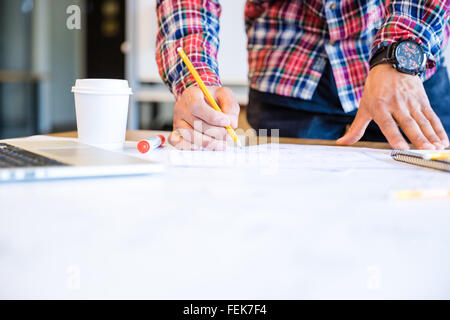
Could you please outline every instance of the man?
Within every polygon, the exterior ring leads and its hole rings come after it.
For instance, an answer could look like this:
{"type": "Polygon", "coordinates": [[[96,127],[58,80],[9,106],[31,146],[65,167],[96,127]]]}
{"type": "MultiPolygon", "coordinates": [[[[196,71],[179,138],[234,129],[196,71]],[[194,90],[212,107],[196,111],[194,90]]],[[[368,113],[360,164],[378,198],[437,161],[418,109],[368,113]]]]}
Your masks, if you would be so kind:
{"type": "MultiPolygon", "coordinates": [[[[376,141],[387,140],[394,149],[408,149],[407,137],[415,147],[422,149],[442,149],[449,146],[448,133],[450,129],[450,86],[447,72],[443,64],[443,53],[450,31],[449,19],[450,5],[448,0],[341,0],[248,0],[245,7],[245,18],[248,41],[249,78],[251,87],[247,114],[249,122],[255,129],[278,128],[281,136],[309,138],[336,139],[338,144],[349,145],[361,139],[376,141]]],[[[198,149],[203,147],[222,151],[227,134],[223,127],[229,125],[237,127],[239,107],[231,90],[221,87],[218,70],[217,58],[220,5],[218,0],[158,0],[157,7],[159,30],[157,41],[157,60],[161,76],[176,97],[173,122],[174,130],[168,140],[179,149],[198,149]],[[224,114],[215,111],[209,106],[175,50],[182,46],[223,110],[224,114]]]]}

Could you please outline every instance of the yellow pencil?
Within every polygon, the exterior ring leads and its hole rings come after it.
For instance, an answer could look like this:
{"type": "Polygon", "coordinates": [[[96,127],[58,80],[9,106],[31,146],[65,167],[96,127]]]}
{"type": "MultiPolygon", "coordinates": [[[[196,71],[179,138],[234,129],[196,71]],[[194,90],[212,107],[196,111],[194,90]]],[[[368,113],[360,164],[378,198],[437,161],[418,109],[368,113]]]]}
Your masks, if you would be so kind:
{"type": "MultiPolygon", "coordinates": [[[[205,96],[210,105],[217,111],[222,112],[222,111],[209,91],[191,62],[182,48],[181,47],[177,49],[180,56],[186,65],[188,69],[192,75],[205,96]]],[[[241,145],[237,135],[234,130],[231,126],[226,126],[225,128],[235,143],[241,148],[241,145]]]]}
{"type": "Polygon", "coordinates": [[[434,153],[425,154],[421,157],[426,160],[443,160],[450,159],[450,152],[436,152],[434,153]]]}
{"type": "Polygon", "coordinates": [[[450,198],[450,188],[449,190],[445,189],[426,189],[422,190],[404,190],[396,191],[394,194],[394,198],[399,200],[422,199],[441,199],[450,198]]]}

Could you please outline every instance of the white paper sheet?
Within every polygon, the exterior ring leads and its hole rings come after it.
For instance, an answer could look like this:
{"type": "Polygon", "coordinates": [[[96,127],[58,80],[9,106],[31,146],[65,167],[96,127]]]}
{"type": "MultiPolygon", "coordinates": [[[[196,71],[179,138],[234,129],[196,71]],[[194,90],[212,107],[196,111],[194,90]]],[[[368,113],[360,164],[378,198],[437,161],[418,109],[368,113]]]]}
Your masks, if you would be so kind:
{"type": "Polygon", "coordinates": [[[169,147],[153,151],[140,156],[133,145],[127,145],[126,153],[148,159],[164,162],[179,167],[234,168],[250,168],[275,172],[279,170],[305,170],[336,171],[366,169],[382,169],[399,168],[390,157],[390,152],[386,150],[379,150],[360,148],[346,148],[338,147],[277,144],[264,144],[239,148],[230,148],[226,151],[179,151],[169,147]]]}

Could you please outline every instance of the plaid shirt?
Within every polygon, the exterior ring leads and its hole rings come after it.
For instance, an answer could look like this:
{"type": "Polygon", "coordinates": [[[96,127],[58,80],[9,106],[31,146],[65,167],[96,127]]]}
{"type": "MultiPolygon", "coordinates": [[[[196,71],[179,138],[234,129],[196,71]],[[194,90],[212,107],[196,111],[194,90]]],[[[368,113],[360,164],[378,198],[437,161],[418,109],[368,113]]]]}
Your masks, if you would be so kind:
{"type": "MultiPolygon", "coordinates": [[[[245,8],[245,19],[248,38],[248,57],[250,86],[259,91],[308,100],[312,98],[328,59],[332,67],[340,100],[345,112],[355,110],[359,105],[365,80],[369,70],[369,58],[380,48],[403,38],[412,38],[421,43],[428,56],[428,69],[423,79],[428,79],[436,70],[436,66],[443,62],[443,51],[450,33],[450,0],[252,0],[247,0],[245,8]]],[[[162,79],[178,99],[184,89],[195,83],[179,57],[176,48],[182,46],[207,85],[221,85],[217,60],[220,7],[219,0],[157,0],[158,29],[156,57],[162,79]]]]}

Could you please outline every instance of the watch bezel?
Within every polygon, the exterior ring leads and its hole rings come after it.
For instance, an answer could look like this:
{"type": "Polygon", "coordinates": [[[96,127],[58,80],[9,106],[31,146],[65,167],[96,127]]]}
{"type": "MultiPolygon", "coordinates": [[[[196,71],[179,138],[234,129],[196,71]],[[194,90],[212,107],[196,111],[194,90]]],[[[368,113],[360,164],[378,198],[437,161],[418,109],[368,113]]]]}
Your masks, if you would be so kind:
{"type": "Polygon", "coordinates": [[[393,67],[397,70],[403,73],[414,75],[418,75],[422,74],[425,70],[427,59],[425,52],[420,44],[415,41],[411,39],[407,39],[399,41],[392,46],[391,54],[390,54],[392,61],[393,67]],[[402,67],[397,58],[397,50],[400,46],[402,44],[407,42],[411,42],[417,45],[419,45],[418,46],[422,53],[422,60],[420,66],[417,68],[412,70],[407,68],[402,67]]]}

